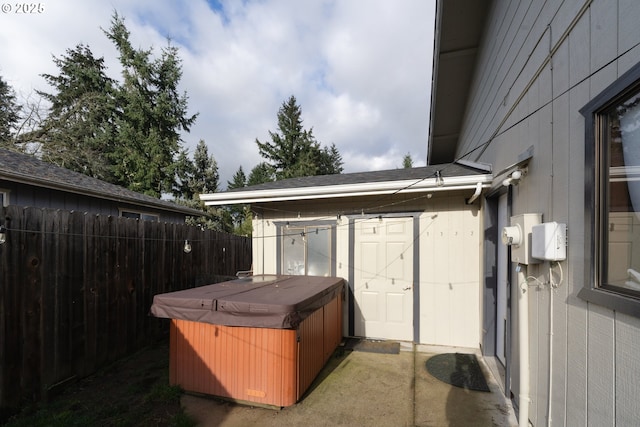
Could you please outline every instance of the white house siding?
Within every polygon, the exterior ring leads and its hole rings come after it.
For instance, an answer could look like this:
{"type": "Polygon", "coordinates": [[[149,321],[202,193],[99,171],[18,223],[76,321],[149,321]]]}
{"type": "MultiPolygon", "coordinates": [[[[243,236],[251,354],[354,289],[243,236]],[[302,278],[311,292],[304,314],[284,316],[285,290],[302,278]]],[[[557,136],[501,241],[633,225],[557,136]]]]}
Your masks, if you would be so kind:
{"type": "Polygon", "coordinates": [[[479,348],[480,334],[480,259],[477,255],[481,253],[480,213],[477,205],[466,205],[464,199],[459,197],[434,198],[420,217],[420,283],[420,342],[428,344],[479,348]]]}
{"type": "MultiPolygon", "coordinates": [[[[495,0],[490,12],[462,132],[457,157],[491,140],[480,156],[474,155],[469,159],[490,163],[498,171],[516,162],[519,155],[532,146],[533,155],[527,176],[513,190],[512,214],[532,212],[543,214],[543,220],[567,223],[569,231],[568,260],[562,263],[564,278],[562,285],[554,292],[552,308],[549,287],[530,287],[529,298],[530,325],[531,395],[530,420],[535,426],[547,424],[547,413],[550,409],[552,425],[636,425],[640,417],[640,356],[640,320],[582,300],[576,296],[585,283],[585,265],[584,235],[584,121],[578,110],[640,60],[640,3],[636,0],[604,0],[582,1],[573,0],[525,1],[495,0]],[[553,351],[550,357],[549,324],[553,317],[552,343],[553,351]],[[550,367],[552,372],[550,397],[549,393],[550,367]]],[[[549,281],[549,263],[529,267],[528,274],[544,281],[549,281]]],[[[511,368],[510,389],[517,397],[518,371],[511,368]]],[[[512,336],[512,356],[517,356],[518,336],[512,336]]],[[[557,281],[559,272],[556,267],[553,273],[557,281]]],[[[517,330],[515,318],[511,330],[517,330]]]]}
{"type": "MultiPolygon", "coordinates": [[[[349,222],[361,218],[361,210],[365,209],[376,214],[397,214],[402,215],[418,213],[419,229],[416,241],[419,245],[419,276],[416,280],[419,294],[417,320],[419,324],[419,342],[426,344],[478,348],[480,339],[480,281],[481,213],[478,202],[469,206],[464,201],[473,194],[473,190],[451,194],[435,193],[428,199],[425,194],[395,195],[391,198],[386,197],[362,198],[346,198],[337,200],[271,204],[264,210],[259,206],[252,207],[258,214],[253,221],[253,273],[277,273],[277,232],[275,222],[287,222],[335,219],[341,214],[336,231],[336,275],[349,280],[350,259],[349,222]],[[371,208],[385,205],[379,209],[371,208]]],[[[345,336],[348,332],[348,304],[344,304],[345,336]]]]}

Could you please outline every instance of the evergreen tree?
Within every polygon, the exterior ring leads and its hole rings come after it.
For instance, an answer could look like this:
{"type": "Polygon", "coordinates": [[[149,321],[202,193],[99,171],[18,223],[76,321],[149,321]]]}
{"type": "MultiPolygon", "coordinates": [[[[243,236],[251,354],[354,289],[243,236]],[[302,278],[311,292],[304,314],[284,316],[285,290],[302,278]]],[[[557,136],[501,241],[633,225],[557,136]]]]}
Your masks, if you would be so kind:
{"type": "Polygon", "coordinates": [[[187,115],[187,95],[179,93],[178,86],[182,73],[177,47],[169,45],[162,50],[160,57],[154,60],[151,56],[153,50],[134,49],[129,39],[130,34],[121,17],[116,12],[112,19],[110,30],[104,32],[117,48],[123,71],[122,75],[123,81],[117,92],[117,104],[119,108],[119,115],[116,122],[118,129],[115,141],[113,172],[118,183],[133,190],[156,196],[172,188],[175,169],[172,165],[181,148],[180,131],[188,131],[198,115],[187,115]]]}
{"type": "Polygon", "coordinates": [[[42,159],[56,165],[108,181],[112,181],[109,161],[113,152],[113,140],[115,133],[115,114],[114,89],[115,81],[106,76],[104,58],[95,58],[88,46],[80,44],[73,49],[67,49],[66,54],[52,59],[59,70],[59,75],[43,74],[42,76],[53,89],[53,93],[35,91],[50,104],[48,115],[36,130],[22,136],[26,142],[38,142],[41,146],[42,159]]]}
{"type": "Polygon", "coordinates": [[[410,153],[407,153],[403,158],[403,168],[412,168],[413,166],[413,160],[410,153]]]}
{"type": "Polygon", "coordinates": [[[261,162],[252,169],[249,175],[247,182],[247,186],[251,186],[274,181],[273,172],[272,168],[268,164],[261,162]]]}
{"type": "Polygon", "coordinates": [[[177,199],[189,200],[194,198],[193,184],[195,173],[195,166],[193,161],[188,157],[187,150],[182,149],[173,165],[174,168],[175,178],[172,191],[174,197],[177,199]]]}
{"type": "Polygon", "coordinates": [[[277,180],[296,177],[310,176],[328,173],[340,173],[342,169],[342,160],[334,145],[329,149],[322,149],[313,135],[312,129],[304,130],[301,115],[301,109],[295,98],[292,94],[288,100],[284,101],[277,115],[279,132],[268,132],[272,141],[263,143],[256,139],[260,155],[267,160],[266,164],[272,169],[277,180]]]}
{"type": "Polygon", "coordinates": [[[233,230],[233,234],[242,236],[251,237],[252,235],[252,213],[248,205],[242,205],[242,214],[239,218],[240,222],[234,226],[233,230]]]}
{"type": "Polygon", "coordinates": [[[173,197],[187,199],[197,198],[199,194],[212,193],[218,191],[218,184],[219,176],[217,163],[213,155],[209,156],[208,149],[204,140],[200,140],[193,155],[193,161],[188,158],[186,150],[182,150],[174,164],[175,172],[175,180],[173,188],[173,197]]]}
{"type": "Polygon", "coordinates": [[[192,187],[194,193],[200,194],[213,193],[218,191],[219,178],[218,165],[213,155],[209,156],[207,146],[204,140],[200,140],[195,150],[193,163],[194,165],[194,183],[192,187]]]}
{"type": "MultiPolygon", "coordinates": [[[[245,205],[240,204],[236,205],[228,205],[225,209],[228,213],[232,223],[233,224],[234,234],[246,235],[250,235],[251,227],[250,219],[251,219],[249,208],[245,205]],[[247,217],[249,221],[249,224],[247,228],[247,217]],[[246,231],[248,227],[249,232],[246,231]]],[[[247,178],[241,165],[233,176],[231,181],[227,181],[227,190],[242,188],[247,185],[247,178]]]]}
{"type": "Polygon", "coordinates": [[[207,146],[204,140],[200,140],[196,148],[192,162],[188,157],[185,150],[181,151],[175,164],[176,176],[173,192],[177,202],[202,211],[204,216],[196,218],[188,218],[187,224],[215,230],[231,232],[233,228],[232,219],[226,209],[207,206],[198,198],[200,194],[217,192],[219,176],[217,163],[213,155],[209,156],[207,146]]]}
{"type": "Polygon", "coordinates": [[[318,175],[340,174],[343,170],[343,163],[342,158],[337,149],[334,143],[329,147],[324,147],[321,153],[318,164],[319,164],[318,175]]]}
{"type": "Polygon", "coordinates": [[[15,127],[20,119],[21,106],[17,105],[15,92],[11,86],[0,76],[0,146],[10,148],[14,145],[12,143],[15,127]]]}
{"type": "Polygon", "coordinates": [[[228,190],[240,188],[245,187],[247,181],[246,176],[243,170],[242,166],[240,166],[237,171],[233,174],[232,180],[227,182],[227,188],[228,190]]]}
{"type": "Polygon", "coordinates": [[[193,192],[189,178],[197,171],[190,169],[189,161],[182,149],[181,131],[188,131],[197,117],[187,115],[187,96],[177,90],[182,73],[177,48],[168,44],[157,58],[152,58],[152,50],[134,49],[129,39],[130,34],[120,16],[116,12],[112,18],[110,30],[104,32],[117,48],[122,69],[122,84],[106,76],[104,58],[95,58],[87,46],[80,44],[53,61],[60,71],[58,75],[44,74],[44,78],[54,89],[53,93],[37,92],[41,97],[50,103],[49,115],[32,131],[21,135],[20,143],[40,143],[43,160],[123,186],[132,190],[158,197],[164,192],[193,192]]]}
{"type": "Polygon", "coordinates": [[[196,217],[187,217],[185,221],[186,224],[199,227],[203,229],[208,229],[227,232],[233,232],[233,223],[227,209],[223,208],[218,208],[210,206],[205,206],[203,202],[196,197],[189,199],[176,199],[175,202],[181,205],[190,207],[202,211],[203,215],[196,217]]]}

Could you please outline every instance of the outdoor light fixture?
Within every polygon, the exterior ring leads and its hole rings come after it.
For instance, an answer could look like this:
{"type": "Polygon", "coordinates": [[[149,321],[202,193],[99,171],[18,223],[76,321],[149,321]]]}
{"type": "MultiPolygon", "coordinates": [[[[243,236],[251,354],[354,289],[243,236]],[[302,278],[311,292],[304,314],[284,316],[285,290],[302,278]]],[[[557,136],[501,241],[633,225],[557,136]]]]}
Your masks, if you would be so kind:
{"type": "Polygon", "coordinates": [[[192,251],[192,247],[189,241],[187,240],[185,240],[184,244],[183,251],[188,254],[189,253],[192,251]]]}
{"type": "Polygon", "coordinates": [[[0,226],[0,244],[4,244],[6,241],[6,236],[7,230],[5,226],[0,226]]]}
{"type": "Polygon", "coordinates": [[[526,170],[516,169],[505,179],[502,181],[503,186],[507,187],[510,185],[517,185],[522,177],[526,174],[526,170]]]}

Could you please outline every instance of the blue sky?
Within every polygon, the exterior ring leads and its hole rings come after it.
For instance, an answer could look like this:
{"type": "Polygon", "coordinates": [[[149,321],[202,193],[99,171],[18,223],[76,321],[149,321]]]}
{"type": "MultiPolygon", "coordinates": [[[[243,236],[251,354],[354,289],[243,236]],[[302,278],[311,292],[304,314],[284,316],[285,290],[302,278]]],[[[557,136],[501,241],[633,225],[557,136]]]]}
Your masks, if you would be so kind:
{"type": "Polygon", "coordinates": [[[33,14],[0,13],[1,76],[17,91],[20,100],[35,99],[34,89],[49,91],[40,73],[58,73],[51,59],[80,43],[88,44],[95,57],[104,57],[110,77],[119,78],[118,54],[100,29],[109,27],[114,9],[125,18],[134,46],[160,51],[169,37],[180,50],[183,68],[182,89],[188,94],[190,112],[200,114],[189,134],[182,135],[186,147],[192,149],[202,138],[219,164],[222,189],[241,164],[247,174],[260,160],[254,139],[268,140],[268,131],[276,131],[276,114],[283,101],[293,94],[301,106],[305,129],[312,126],[316,138],[324,145],[335,144],[343,158],[345,173],[401,167],[404,154],[410,153],[416,166],[425,164],[427,146],[435,0],[259,0],[193,0],[189,1],[153,0],[126,1],[122,0],[59,0],[43,2],[45,12],[33,14]]]}

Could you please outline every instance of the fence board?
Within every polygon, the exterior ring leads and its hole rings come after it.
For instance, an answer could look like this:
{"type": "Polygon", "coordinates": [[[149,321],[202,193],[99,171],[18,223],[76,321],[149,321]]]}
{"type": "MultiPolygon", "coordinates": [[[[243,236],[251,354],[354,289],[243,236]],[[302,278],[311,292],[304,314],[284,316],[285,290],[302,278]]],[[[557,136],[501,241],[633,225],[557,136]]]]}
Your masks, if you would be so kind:
{"type": "Polygon", "coordinates": [[[57,240],[53,236],[58,227],[59,216],[59,212],[56,211],[44,218],[42,230],[43,234],[43,244],[42,248],[43,254],[51,254],[51,256],[42,258],[43,282],[48,285],[42,287],[42,301],[41,316],[42,325],[41,358],[42,388],[46,398],[46,391],[50,385],[54,383],[57,372],[56,358],[50,356],[55,355],[54,351],[56,344],[56,320],[55,316],[56,298],[56,277],[58,248],[56,244],[57,240]]]}
{"type": "MultiPolygon", "coordinates": [[[[0,315],[0,337],[2,337],[2,341],[7,340],[8,329],[6,316],[7,310],[7,306],[9,305],[8,284],[9,279],[7,269],[2,268],[0,271],[0,313],[5,313],[5,315],[0,315]]],[[[7,357],[6,349],[4,345],[0,345],[0,402],[7,400],[5,393],[7,381],[8,367],[4,365],[9,361],[7,357]]],[[[9,255],[8,247],[7,243],[0,245],[0,265],[4,266],[8,264],[9,255]]],[[[1,210],[2,216],[5,215],[4,209],[1,210]]]]}
{"type": "Polygon", "coordinates": [[[118,271],[119,279],[116,283],[114,298],[116,313],[115,341],[113,358],[116,359],[126,353],[127,331],[127,313],[125,303],[125,289],[132,278],[127,276],[128,270],[128,229],[135,220],[127,219],[124,221],[119,221],[117,230],[118,244],[118,261],[116,267],[116,271],[118,271]]]}
{"type": "Polygon", "coordinates": [[[2,309],[3,337],[0,344],[3,348],[0,352],[2,365],[0,383],[1,387],[0,396],[5,405],[15,406],[20,403],[20,394],[15,391],[16,385],[21,385],[21,369],[23,354],[21,321],[20,316],[22,285],[25,280],[23,276],[24,268],[8,268],[8,266],[20,266],[22,258],[21,247],[25,235],[24,232],[12,237],[13,229],[23,229],[23,208],[11,206],[4,210],[5,225],[7,229],[7,240],[2,246],[3,256],[2,275],[4,279],[2,285],[3,305],[2,309]]]}
{"type": "Polygon", "coordinates": [[[23,257],[21,265],[26,274],[21,294],[21,304],[20,309],[22,328],[22,339],[24,351],[21,367],[21,386],[29,390],[34,399],[40,399],[41,369],[41,299],[42,278],[41,273],[42,245],[42,235],[40,231],[42,227],[40,211],[34,208],[26,208],[25,213],[25,219],[24,226],[27,231],[24,241],[23,257]]]}
{"type": "Polygon", "coordinates": [[[168,322],[148,316],[153,295],[228,279],[237,271],[247,269],[251,263],[251,244],[250,239],[178,224],[150,222],[70,211],[8,206],[0,208],[8,231],[6,243],[0,245],[0,279],[2,283],[0,300],[0,412],[17,409],[21,403],[46,398],[72,380],[86,375],[168,334],[168,322]],[[192,253],[185,254],[182,247],[187,239],[192,243],[192,253]]]}
{"type": "Polygon", "coordinates": [[[95,365],[97,357],[98,303],[99,295],[99,272],[100,256],[95,250],[98,245],[98,238],[97,234],[99,225],[99,221],[95,221],[88,213],[84,218],[85,222],[85,252],[83,270],[84,268],[84,276],[83,299],[85,318],[85,344],[87,364],[87,369],[95,369],[95,365]]]}
{"type": "Polygon", "coordinates": [[[55,372],[51,380],[51,385],[73,378],[75,372],[74,367],[71,326],[71,313],[69,309],[71,298],[71,278],[70,249],[70,212],[65,210],[57,211],[57,229],[52,236],[56,243],[56,252],[51,256],[54,260],[54,271],[50,273],[56,278],[48,285],[53,287],[53,299],[48,310],[53,311],[54,325],[54,333],[52,353],[50,357],[54,359],[54,363],[56,367],[55,372]]]}
{"type": "Polygon", "coordinates": [[[67,249],[69,256],[67,260],[68,269],[68,289],[70,302],[59,299],[58,303],[65,308],[69,316],[70,340],[70,352],[73,370],[81,376],[91,372],[86,347],[86,324],[83,289],[85,276],[84,243],[83,237],[85,232],[84,223],[85,213],[77,211],[71,211],[69,216],[67,249]]]}

